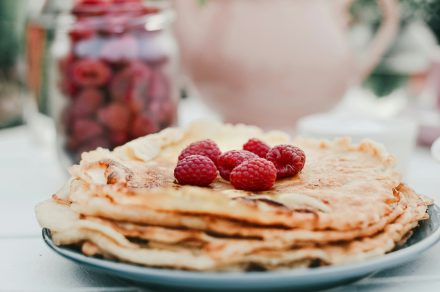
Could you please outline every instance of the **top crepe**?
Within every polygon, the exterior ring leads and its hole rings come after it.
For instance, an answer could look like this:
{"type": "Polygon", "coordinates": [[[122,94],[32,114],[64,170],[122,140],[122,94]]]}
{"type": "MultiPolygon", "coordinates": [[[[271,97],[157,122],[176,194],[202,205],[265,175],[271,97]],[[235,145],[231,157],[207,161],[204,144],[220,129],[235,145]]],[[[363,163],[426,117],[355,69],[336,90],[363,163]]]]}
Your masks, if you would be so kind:
{"type": "MultiPolygon", "coordinates": [[[[384,151],[381,146],[369,141],[364,141],[358,145],[352,145],[348,139],[338,139],[334,141],[322,141],[300,138],[291,141],[287,135],[279,132],[263,132],[258,128],[241,125],[236,126],[205,122],[193,124],[185,129],[173,128],[135,140],[115,149],[113,152],[102,149],[83,154],[81,163],[71,168],[72,181],[81,180],[89,186],[91,192],[68,192],[70,201],[79,204],[86,204],[92,193],[99,193],[103,199],[122,208],[133,206],[170,214],[210,216],[229,220],[270,227],[300,228],[314,230],[350,230],[364,228],[376,224],[394,211],[399,199],[395,189],[401,182],[399,174],[393,169],[393,158],[384,151]],[[241,148],[248,139],[254,137],[258,138],[271,145],[289,143],[302,148],[306,154],[307,159],[304,169],[297,176],[277,181],[272,190],[256,193],[236,190],[226,181],[218,177],[209,188],[179,185],[174,181],[173,172],[180,151],[191,142],[209,138],[215,141],[222,151],[241,148]]],[[[148,218],[139,218],[136,222],[149,224],[148,218]]]]}

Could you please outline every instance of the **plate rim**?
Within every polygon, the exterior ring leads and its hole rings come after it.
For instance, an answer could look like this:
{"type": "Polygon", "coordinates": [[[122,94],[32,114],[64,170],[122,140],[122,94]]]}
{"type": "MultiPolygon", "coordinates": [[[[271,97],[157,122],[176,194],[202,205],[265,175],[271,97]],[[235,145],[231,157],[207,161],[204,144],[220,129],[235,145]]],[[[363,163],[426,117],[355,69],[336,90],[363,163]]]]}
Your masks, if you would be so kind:
{"type": "MultiPolygon", "coordinates": [[[[379,257],[353,263],[327,266],[310,269],[297,269],[278,271],[252,272],[241,272],[237,271],[229,272],[204,272],[177,270],[171,269],[146,267],[139,265],[96,258],[86,256],[79,252],[73,251],[63,247],[56,246],[52,240],[49,228],[42,228],[42,236],[46,244],[55,252],[63,257],[80,264],[91,266],[98,269],[102,269],[152,277],[148,279],[150,283],[163,283],[161,280],[170,278],[186,282],[191,281],[199,281],[210,282],[222,280],[227,280],[229,283],[234,282],[246,282],[251,281],[255,284],[266,283],[270,278],[270,281],[283,280],[289,279],[294,282],[300,278],[304,281],[313,278],[331,278],[336,274],[344,274],[345,278],[355,277],[364,274],[371,273],[389,268],[408,261],[430,248],[440,240],[440,223],[434,232],[416,243],[402,249],[394,251],[379,257]]],[[[436,215],[440,222],[440,207],[436,204],[432,204],[429,208],[431,215],[428,220],[432,220],[432,215],[436,215]]],[[[172,283],[174,287],[183,282],[172,283]]]]}

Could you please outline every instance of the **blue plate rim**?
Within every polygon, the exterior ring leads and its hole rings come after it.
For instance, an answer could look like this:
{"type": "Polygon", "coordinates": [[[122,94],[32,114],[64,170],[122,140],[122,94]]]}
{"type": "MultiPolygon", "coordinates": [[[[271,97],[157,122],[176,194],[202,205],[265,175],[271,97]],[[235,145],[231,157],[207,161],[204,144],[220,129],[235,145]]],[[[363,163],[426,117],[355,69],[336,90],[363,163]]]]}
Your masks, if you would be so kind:
{"type": "MultiPolygon", "coordinates": [[[[46,244],[54,251],[58,254],[68,259],[81,264],[85,264],[100,269],[119,271],[127,273],[154,277],[157,279],[148,279],[152,282],[162,283],[161,280],[173,278],[174,279],[188,281],[212,281],[225,280],[237,282],[244,281],[251,281],[255,283],[264,282],[268,280],[284,280],[287,278],[294,279],[300,277],[304,280],[317,277],[326,278],[343,273],[347,278],[359,275],[359,271],[367,271],[372,272],[381,270],[392,267],[405,262],[415,257],[428,249],[440,240],[440,224],[435,231],[420,241],[402,249],[391,252],[379,257],[354,263],[313,268],[298,269],[278,271],[254,272],[202,272],[155,268],[145,267],[133,264],[118,262],[86,256],[79,252],[56,246],[51,239],[49,229],[43,227],[42,236],[46,244]]],[[[440,208],[437,204],[433,204],[429,208],[431,212],[435,212],[435,215],[440,219],[440,208]]]]}

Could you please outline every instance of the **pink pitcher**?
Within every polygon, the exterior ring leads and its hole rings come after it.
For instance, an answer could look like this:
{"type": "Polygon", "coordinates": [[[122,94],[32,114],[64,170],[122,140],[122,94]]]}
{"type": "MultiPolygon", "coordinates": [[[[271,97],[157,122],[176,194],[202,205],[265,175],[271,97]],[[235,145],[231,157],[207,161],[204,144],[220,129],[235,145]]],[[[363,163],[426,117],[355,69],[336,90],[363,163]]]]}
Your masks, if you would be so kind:
{"type": "Polygon", "coordinates": [[[200,1],[174,1],[178,14],[176,29],[181,46],[184,70],[200,95],[228,122],[241,122],[254,124],[267,128],[291,128],[297,119],[305,115],[329,109],[337,103],[344,94],[348,87],[363,80],[377,64],[393,39],[398,27],[398,5],[395,0],[379,0],[383,15],[382,25],[364,52],[359,53],[354,51],[350,44],[348,33],[348,11],[351,1],[347,0],[206,0],[202,5],[200,1]]]}

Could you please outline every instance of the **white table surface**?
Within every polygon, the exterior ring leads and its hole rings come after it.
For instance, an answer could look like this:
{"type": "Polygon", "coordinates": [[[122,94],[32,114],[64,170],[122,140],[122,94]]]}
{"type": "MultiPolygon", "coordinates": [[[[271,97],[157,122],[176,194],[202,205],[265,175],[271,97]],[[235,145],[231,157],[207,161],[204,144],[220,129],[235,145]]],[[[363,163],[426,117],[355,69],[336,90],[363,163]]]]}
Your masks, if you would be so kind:
{"type": "MultiPolygon", "coordinates": [[[[36,203],[47,198],[62,185],[65,179],[64,173],[58,164],[56,156],[52,148],[37,142],[26,126],[0,131],[0,291],[139,291],[144,290],[129,282],[86,270],[58,256],[46,247],[41,237],[41,231],[35,220],[33,210],[36,203]]],[[[416,260],[397,268],[381,272],[371,277],[351,285],[333,289],[334,292],[362,291],[440,291],[440,243],[416,260]]],[[[412,158],[406,181],[419,192],[440,200],[440,165],[431,158],[428,149],[418,148],[412,158]]],[[[189,120],[204,115],[184,114],[181,122],[185,124],[189,120]]],[[[181,110],[194,112],[192,104],[186,103],[181,110]]]]}

